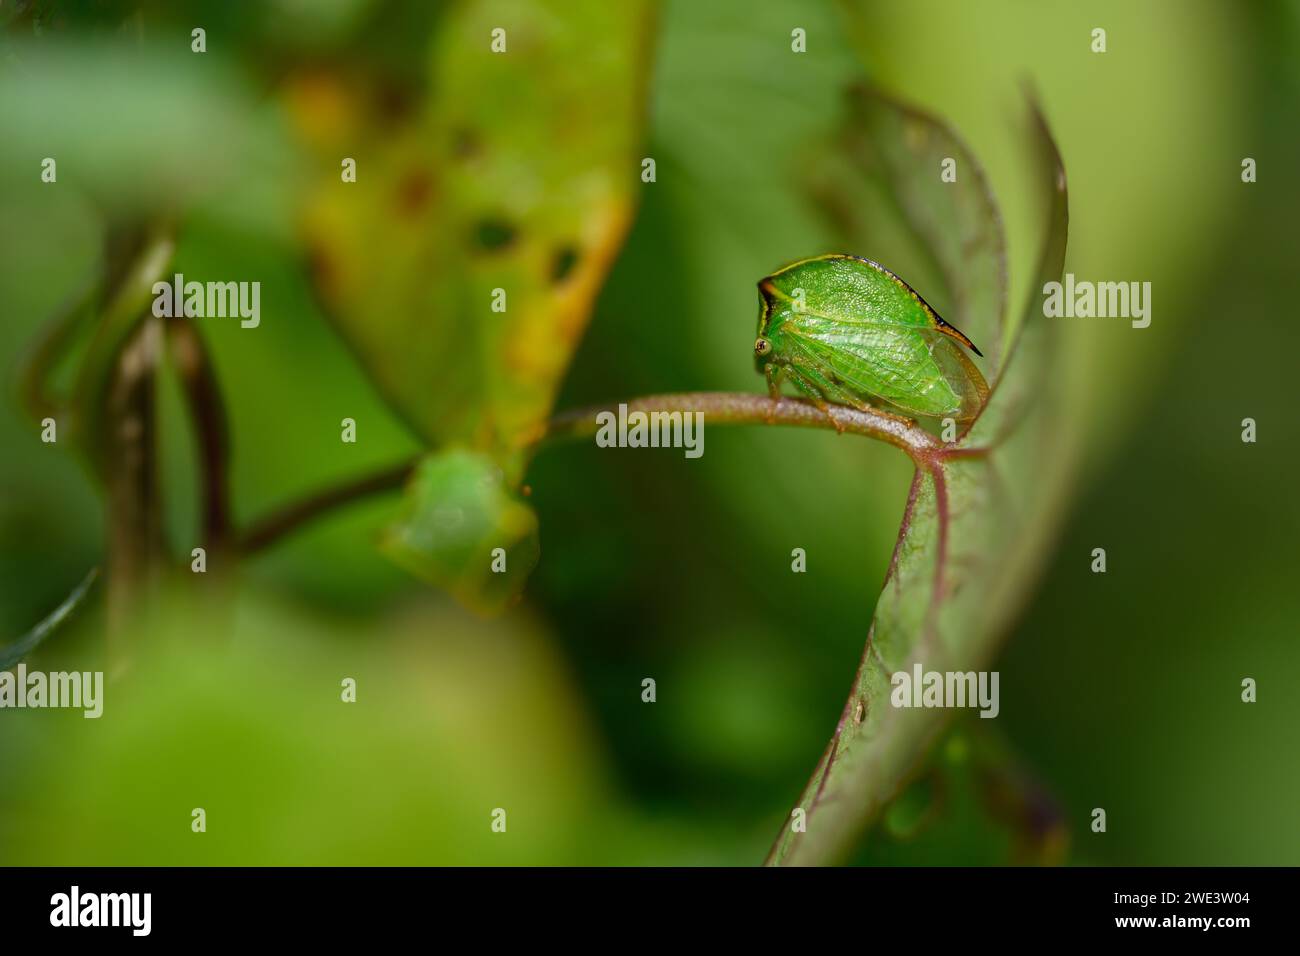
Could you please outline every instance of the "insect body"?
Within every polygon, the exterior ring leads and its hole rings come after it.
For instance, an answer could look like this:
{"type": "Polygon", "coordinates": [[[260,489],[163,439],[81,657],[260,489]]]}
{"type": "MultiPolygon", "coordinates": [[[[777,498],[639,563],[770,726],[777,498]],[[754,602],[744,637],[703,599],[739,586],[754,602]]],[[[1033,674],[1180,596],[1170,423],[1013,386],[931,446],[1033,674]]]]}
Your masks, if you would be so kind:
{"type": "Polygon", "coordinates": [[[794,263],[758,282],[761,299],[758,335],[754,348],[756,367],[765,374],[770,394],[779,398],[781,380],[786,378],[824,409],[828,402],[866,409],[874,399],[911,415],[969,421],[977,415],[988,396],[988,385],[961,346],[983,355],[963,333],[947,323],[903,280],[874,261],[846,255],[826,255],[794,263]]]}

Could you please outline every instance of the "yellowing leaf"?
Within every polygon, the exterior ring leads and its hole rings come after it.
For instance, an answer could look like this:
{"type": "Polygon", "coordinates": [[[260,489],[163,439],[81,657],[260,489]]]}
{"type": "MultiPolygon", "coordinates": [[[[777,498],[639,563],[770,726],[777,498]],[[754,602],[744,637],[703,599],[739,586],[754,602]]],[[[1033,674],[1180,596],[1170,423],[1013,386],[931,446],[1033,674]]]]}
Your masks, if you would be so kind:
{"type": "Polygon", "coordinates": [[[493,454],[514,483],[522,473],[522,447],[544,423],[597,294],[631,221],[640,182],[639,150],[652,28],[648,2],[495,0],[456,5],[442,21],[430,52],[430,89],[409,102],[381,85],[338,75],[301,77],[290,97],[322,166],[305,221],[319,288],[326,306],[389,402],[430,444],[461,443],[493,454]],[[343,159],[356,160],[356,183],[342,182],[343,159]]]}

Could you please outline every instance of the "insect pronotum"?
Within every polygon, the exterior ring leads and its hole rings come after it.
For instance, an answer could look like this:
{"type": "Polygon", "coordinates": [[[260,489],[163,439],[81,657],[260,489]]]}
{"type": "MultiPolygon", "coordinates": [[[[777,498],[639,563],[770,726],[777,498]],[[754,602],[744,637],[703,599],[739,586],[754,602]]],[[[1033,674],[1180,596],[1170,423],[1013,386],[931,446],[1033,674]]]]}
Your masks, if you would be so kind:
{"type": "Polygon", "coordinates": [[[824,410],[831,403],[865,409],[881,403],[913,416],[971,421],[986,402],[989,386],[962,347],[982,356],[982,352],[960,331],[943,320],[907,282],[872,260],[834,253],[796,262],[759,281],[761,308],[754,351],[756,368],[765,375],[770,395],[779,398],[782,379],[786,379],[824,410]]]}

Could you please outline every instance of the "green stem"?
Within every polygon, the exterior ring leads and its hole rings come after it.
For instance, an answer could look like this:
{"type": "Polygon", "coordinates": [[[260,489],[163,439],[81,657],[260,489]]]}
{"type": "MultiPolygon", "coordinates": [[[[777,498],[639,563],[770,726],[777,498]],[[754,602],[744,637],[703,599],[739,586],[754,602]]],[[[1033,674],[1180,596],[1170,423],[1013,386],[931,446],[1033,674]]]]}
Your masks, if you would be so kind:
{"type": "Polygon", "coordinates": [[[66,356],[78,332],[92,314],[94,305],[101,292],[100,275],[96,274],[84,282],[49,321],[42,326],[19,367],[21,393],[28,411],[37,421],[47,417],[57,417],[64,403],[52,393],[51,382],[58,365],[66,356]]]}

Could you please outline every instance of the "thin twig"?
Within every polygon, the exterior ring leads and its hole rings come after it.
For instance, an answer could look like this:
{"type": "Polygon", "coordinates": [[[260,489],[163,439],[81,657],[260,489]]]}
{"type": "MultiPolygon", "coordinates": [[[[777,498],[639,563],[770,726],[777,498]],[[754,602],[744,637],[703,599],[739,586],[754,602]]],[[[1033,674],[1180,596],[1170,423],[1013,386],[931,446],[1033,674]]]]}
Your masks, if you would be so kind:
{"type": "Polygon", "coordinates": [[[68,597],[52,612],[20,639],[0,649],[0,671],[7,670],[15,665],[39,645],[81,604],[99,575],[99,567],[93,567],[68,597]]]}
{"type": "MultiPolygon", "coordinates": [[[[927,460],[943,447],[936,438],[910,420],[875,409],[862,410],[832,404],[823,409],[808,401],[789,398],[772,399],[764,395],[748,393],[701,392],[650,396],[625,402],[628,412],[703,412],[706,424],[742,424],[781,425],[827,429],[871,437],[899,447],[917,461],[927,460]]],[[[595,416],[608,408],[593,407],[563,413],[555,417],[547,427],[542,444],[560,440],[592,437],[600,430],[595,416]]]]}
{"type": "Polygon", "coordinates": [[[202,337],[189,320],[180,317],[167,320],[166,329],[171,352],[179,378],[185,393],[198,448],[202,488],[203,540],[208,550],[221,550],[227,544],[231,531],[229,513],[229,444],[226,414],[210,353],[202,337]]]}
{"type": "Polygon", "coordinates": [[[337,508],[369,496],[401,488],[415,467],[415,461],[408,461],[381,472],[355,479],[324,490],[280,510],[256,522],[238,538],[237,549],[241,554],[249,554],[262,550],[315,519],[337,508]]]}
{"type": "Polygon", "coordinates": [[[153,285],[170,263],[176,246],[171,225],[160,223],[148,227],[132,224],[110,230],[105,241],[105,275],[109,277],[109,291],[100,313],[96,333],[78,381],[76,398],[80,414],[76,421],[93,462],[106,483],[108,547],[106,560],[108,631],[112,668],[117,671],[127,660],[125,635],[128,627],[134,628],[138,611],[152,602],[166,552],[163,543],[156,412],[156,372],[163,345],[163,328],[149,308],[153,285]]]}
{"type": "MultiPolygon", "coordinates": [[[[789,398],[774,399],[754,393],[701,392],[649,396],[625,402],[628,414],[636,412],[702,412],[708,424],[743,425],[779,425],[825,429],[871,437],[902,448],[917,464],[932,461],[945,448],[936,438],[907,419],[877,410],[860,410],[832,404],[823,410],[811,402],[789,398]]],[[[254,523],[238,540],[238,550],[245,554],[257,552],[335,508],[368,496],[401,488],[417,463],[409,460],[378,473],[351,480],[312,495],[254,523]]],[[[551,420],[534,443],[534,451],[561,442],[593,437],[598,431],[597,413],[613,410],[604,405],[563,412],[551,420]]]]}
{"type": "Polygon", "coordinates": [[[108,622],[117,662],[125,659],[122,637],[140,607],[152,596],[164,552],[157,448],[156,371],[163,333],[157,319],[151,316],[138,327],[120,354],[104,406],[105,459],[113,468],[107,472],[108,532],[107,574],[108,622]]]}
{"type": "Polygon", "coordinates": [[[50,392],[50,381],[59,363],[65,356],[76,334],[91,313],[91,307],[101,293],[101,275],[97,272],[81,285],[59,308],[53,317],[43,324],[19,366],[20,390],[27,410],[37,420],[58,415],[62,403],[50,392]]]}

